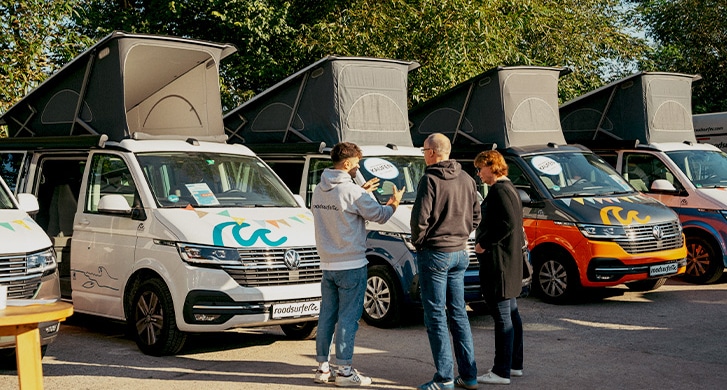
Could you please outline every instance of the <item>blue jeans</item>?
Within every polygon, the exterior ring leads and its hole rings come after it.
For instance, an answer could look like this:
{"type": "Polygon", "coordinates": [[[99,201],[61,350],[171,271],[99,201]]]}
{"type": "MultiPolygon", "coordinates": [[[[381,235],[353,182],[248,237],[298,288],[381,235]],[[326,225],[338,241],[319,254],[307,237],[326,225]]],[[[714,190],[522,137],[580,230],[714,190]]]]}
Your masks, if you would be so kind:
{"type": "Polygon", "coordinates": [[[436,370],[433,380],[439,382],[446,382],[453,381],[453,363],[449,333],[451,331],[459,374],[466,381],[476,380],[477,370],[475,361],[473,341],[464,298],[464,273],[470,263],[466,251],[448,252],[441,252],[424,249],[417,252],[417,260],[422,303],[424,311],[424,321],[427,331],[436,370]]]}
{"type": "Polygon", "coordinates": [[[336,271],[322,271],[321,290],[322,297],[318,323],[318,328],[316,340],[316,362],[329,362],[331,343],[335,332],[335,347],[336,365],[351,365],[353,356],[355,337],[358,327],[358,322],[362,314],[364,297],[367,280],[367,266],[356,269],[336,271]]]}
{"type": "Polygon", "coordinates": [[[510,373],[511,369],[516,369],[521,370],[523,367],[523,332],[522,321],[518,310],[516,297],[496,302],[487,302],[495,325],[495,357],[492,372],[503,378],[510,378],[510,373]]]}

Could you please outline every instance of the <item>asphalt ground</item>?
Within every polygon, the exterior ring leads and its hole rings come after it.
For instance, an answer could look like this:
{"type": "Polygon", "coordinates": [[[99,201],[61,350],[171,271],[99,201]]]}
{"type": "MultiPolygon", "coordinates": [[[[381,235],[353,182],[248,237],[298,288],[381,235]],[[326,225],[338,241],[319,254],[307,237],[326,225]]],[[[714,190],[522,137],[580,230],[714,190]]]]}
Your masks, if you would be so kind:
{"type": "MultiPolygon", "coordinates": [[[[622,286],[584,293],[576,303],[568,305],[550,305],[532,297],[518,300],[525,330],[525,365],[523,378],[513,378],[510,389],[725,389],[727,383],[727,276],[717,283],[705,286],[691,285],[674,278],[657,290],[645,293],[633,292],[622,286]]],[[[196,389],[301,389],[334,388],[334,384],[318,385],[312,382],[315,366],[315,341],[289,341],[278,327],[241,330],[191,336],[178,356],[154,357],[142,354],[125,332],[124,324],[81,314],[75,314],[63,324],[59,337],[49,348],[43,360],[44,384],[46,389],[196,389]]],[[[354,365],[360,372],[373,378],[372,389],[410,389],[431,379],[434,369],[421,313],[414,309],[403,326],[393,329],[381,329],[369,326],[362,321],[357,337],[354,365]]],[[[490,315],[470,314],[479,371],[483,373],[491,367],[494,350],[493,322],[490,315]]],[[[0,389],[18,388],[16,372],[0,370],[0,389]]],[[[481,389],[499,387],[492,385],[480,385],[481,389]]]]}

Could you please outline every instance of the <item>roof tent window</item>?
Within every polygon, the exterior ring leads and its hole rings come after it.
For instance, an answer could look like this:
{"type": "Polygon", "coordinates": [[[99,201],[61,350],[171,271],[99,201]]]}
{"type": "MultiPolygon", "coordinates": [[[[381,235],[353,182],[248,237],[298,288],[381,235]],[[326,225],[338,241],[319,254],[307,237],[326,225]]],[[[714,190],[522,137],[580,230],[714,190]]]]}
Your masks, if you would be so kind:
{"type": "Polygon", "coordinates": [[[678,132],[693,129],[691,109],[691,79],[681,78],[666,78],[656,77],[650,79],[647,84],[647,90],[646,94],[647,98],[651,100],[647,106],[651,120],[650,126],[653,131],[678,132]]]}
{"type": "Polygon", "coordinates": [[[213,56],[205,50],[191,50],[170,45],[166,46],[138,43],[129,47],[123,66],[124,94],[128,125],[131,132],[141,132],[153,135],[165,133],[164,129],[174,129],[175,133],[204,134],[209,125],[208,110],[213,110],[215,99],[210,99],[213,93],[218,93],[218,75],[213,56]]]}
{"type": "Polygon", "coordinates": [[[380,66],[368,66],[357,64],[341,66],[338,86],[346,86],[339,91],[343,96],[342,102],[351,102],[350,107],[342,117],[350,130],[363,132],[370,131],[408,132],[408,113],[402,110],[396,102],[405,101],[407,75],[406,71],[399,68],[380,66]]]}
{"type": "Polygon", "coordinates": [[[560,131],[560,121],[557,106],[547,100],[552,100],[552,91],[557,89],[558,77],[549,74],[521,73],[515,73],[507,76],[503,83],[504,96],[503,96],[506,118],[512,118],[511,132],[541,132],[560,131]]]}

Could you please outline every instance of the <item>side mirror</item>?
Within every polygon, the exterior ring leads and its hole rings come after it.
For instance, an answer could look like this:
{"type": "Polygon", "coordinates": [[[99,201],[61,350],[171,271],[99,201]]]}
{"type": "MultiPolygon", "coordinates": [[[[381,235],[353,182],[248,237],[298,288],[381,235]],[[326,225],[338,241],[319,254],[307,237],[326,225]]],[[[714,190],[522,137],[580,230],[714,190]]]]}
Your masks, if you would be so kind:
{"type": "Polygon", "coordinates": [[[110,195],[105,195],[99,200],[98,209],[99,212],[114,214],[130,215],[131,211],[131,208],[126,200],[122,195],[118,194],[108,194],[110,195]]]}
{"type": "Polygon", "coordinates": [[[36,214],[39,210],[39,204],[36,197],[34,195],[27,193],[21,193],[17,195],[17,199],[20,209],[24,211],[30,215],[36,214]]]}
{"type": "Polygon", "coordinates": [[[678,192],[674,185],[668,181],[664,179],[657,179],[652,182],[650,190],[651,192],[660,193],[665,193],[667,194],[672,193],[676,193],[678,192]]]}
{"type": "Polygon", "coordinates": [[[523,205],[527,205],[532,203],[532,200],[529,195],[525,191],[521,189],[517,189],[517,191],[523,205]]]}

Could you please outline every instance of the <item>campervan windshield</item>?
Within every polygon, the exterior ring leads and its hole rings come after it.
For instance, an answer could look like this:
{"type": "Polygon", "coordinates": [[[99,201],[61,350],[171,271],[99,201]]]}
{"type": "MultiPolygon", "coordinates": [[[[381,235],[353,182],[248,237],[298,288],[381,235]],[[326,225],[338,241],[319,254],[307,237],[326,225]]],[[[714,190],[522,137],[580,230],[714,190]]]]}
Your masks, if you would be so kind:
{"type": "Polygon", "coordinates": [[[373,193],[376,198],[381,204],[385,204],[388,200],[393,192],[394,185],[399,189],[405,187],[406,190],[400,203],[404,204],[408,203],[413,204],[416,198],[418,182],[427,167],[422,157],[406,156],[378,156],[364,158],[359,162],[360,172],[366,181],[376,177],[380,178],[379,189],[373,193]]]}
{"type": "Polygon", "coordinates": [[[595,155],[588,153],[551,153],[525,157],[526,162],[535,170],[538,177],[554,198],[597,196],[632,193],[634,189],[604,161],[595,155]]]}
{"type": "Polygon", "coordinates": [[[255,157],[238,155],[201,153],[163,152],[137,154],[137,158],[159,206],[165,208],[176,208],[191,205],[196,208],[203,207],[297,207],[297,203],[292,195],[269,168],[255,157]]]}
{"type": "Polygon", "coordinates": [[[698,188],[712,188],[727,187],[727,154],[720,151],[692,150],[685,150],[683,151],[675,151],[666,153],[684,173],[691,182],[698,188]]]}
{"type": "Polygon", "coordinates": [[[15,206],[11,200],[10,195],[11,194],[7,193],[4,186],[0,185],[0,209],[13,209],[16,207],[15,206]]]}

